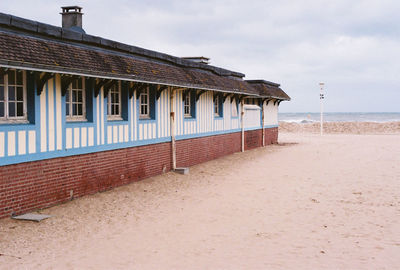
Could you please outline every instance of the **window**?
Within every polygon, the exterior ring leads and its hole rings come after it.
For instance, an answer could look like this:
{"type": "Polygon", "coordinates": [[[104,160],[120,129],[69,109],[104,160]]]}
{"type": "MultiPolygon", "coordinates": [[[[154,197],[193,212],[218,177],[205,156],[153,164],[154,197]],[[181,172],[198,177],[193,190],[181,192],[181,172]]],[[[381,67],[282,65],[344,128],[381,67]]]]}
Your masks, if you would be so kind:
{"type": "Polygon", "coordinates": [[[214,99],[214,114],[215,116],[219,116],[219,96],[216,96],[214,99]]]}
{"type": "Polygon", "coordinates": [[[149,89],[148,87],[140,94],[139,99],[139,117],[143,119],[150,118],[150,96],[149,89]]]}
{"type": "Polygon", "coordinates": [[[26,105],[26,74],[24,71],[10,70],[4,75],[0,76],[0,121],[15,122],[24,122],[27,120],[26,105]]]}
{"type": "Polygon", "coordinates": [[[184,116],[187,117],[191,117],[191,95],[190,90],[189,93],[188,91],[185,97],[184,104],[184,116]]]}
{"type": "Polygon", "coordinates": [[[70,85],[66,93],[66,115],[68,121],[82,121],[82,120],[86,121],[85,100],[85,94],[84,79],[83,77],[73,81],[70,85]]]}
{"type": "Polygon", "coordinates": [[[107,111],[108,119],[111,120],[122,120],[121,113],[121,87],[119,82],[118,84],[114,84],[110,89],[108,93],[107,106],[107,111]]]}
{"type": "Polygon", "coordinates": [[[147,85],[147,87],[141,91],[139,96],[138,97],[138,109],[139,119],[146,120],[152,120],[156,119],[156,92],[157,88],[156,85],[147,85]]]}
{"type": "Polygon", "coordinates": [[[183,102],[184,106],[184,117],[186,118],[190,118],[195,119],[196,115],[196,91],[192,90],[186,90],[186,92],[184,92],[184,98],[183,102]]]}
{"type": "Polygon", "coordinates": [[[258,99],[254,98],[246,98],[245,100],[245,104],[254,105],[259,105],[258,99]]]}
{"type": "Polygon", "coordinates": [[[214,116],[218,117],[222,117],[222,100],[220,96],[219,95],[215,95],[214,98],[214,116]]]}
{"type": "Polygon", "coordinates": [[[232,117],[237,117],[238,115],[238,110],[237,101],[238,100],[234,99],[231,104],[232,108],[232,117]]]}

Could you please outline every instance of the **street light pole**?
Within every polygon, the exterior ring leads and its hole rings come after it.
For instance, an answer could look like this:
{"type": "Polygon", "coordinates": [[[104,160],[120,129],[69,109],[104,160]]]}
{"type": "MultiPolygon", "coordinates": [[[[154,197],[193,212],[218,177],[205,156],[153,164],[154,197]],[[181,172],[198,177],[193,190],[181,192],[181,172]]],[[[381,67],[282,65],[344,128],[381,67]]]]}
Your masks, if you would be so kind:
{"type": "Polygon", "coordinates": [[[319,83],[320,87],[320,134],[322,137],[323,133],[323,108],[324,92],[323,94],[324,83],[320,82],[322,83],[319,83]]]}

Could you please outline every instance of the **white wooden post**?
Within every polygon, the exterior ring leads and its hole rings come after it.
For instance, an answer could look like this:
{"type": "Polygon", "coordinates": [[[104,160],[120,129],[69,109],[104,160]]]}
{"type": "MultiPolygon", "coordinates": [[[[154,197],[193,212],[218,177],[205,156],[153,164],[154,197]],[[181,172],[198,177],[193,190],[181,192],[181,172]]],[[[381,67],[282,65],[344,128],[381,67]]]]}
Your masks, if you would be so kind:
{"type": "Polygon", "coordinates": [[[323,105],[324,95],[323,91],[324,83],[320,82],[322,83],[319,83],[320,87],[320,134],[322,137],[323,133],[323,105]]]}
{"type": "Polygon", "coordinates": [[[175,91],[170,86],[170,129],[171,137],[172,157],[172,169],[175,170],[176,170],[176,149],[175,130],[175,107],[174,101],[175,97],[175,91]]]}

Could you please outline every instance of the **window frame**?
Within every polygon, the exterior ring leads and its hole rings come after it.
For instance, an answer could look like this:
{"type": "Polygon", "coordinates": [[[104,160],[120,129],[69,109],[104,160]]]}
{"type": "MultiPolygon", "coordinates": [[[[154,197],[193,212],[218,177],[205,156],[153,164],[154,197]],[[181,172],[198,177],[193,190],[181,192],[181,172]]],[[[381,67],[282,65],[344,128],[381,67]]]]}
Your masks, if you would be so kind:
{"type": "Polygon", "coordinates": [[[69,102],[69,110],[70,114],[69,115],[65,114],[66,116],[66,121],[68,122],[72,122],[87,121],[86,108],[86,92],[85,77],[81,77],[78,79],[82,80],[82,89],[78,90],[82,90],[82,115],[72,115],[73,111],[73,104],[79,104],[80,102],[79,103],[75,102],[72,101],[72,96],[73,90],[77,90],[79,89],[77,88],[73,89],[73,82],[69,85],[67,90],[69,97],[70,101],[65,100],[66,107],[69,102]]]}
{"type": "Polygon", "coordinates": [[[107,99],[107,120],[115,121],[116,120],[123,120],[122,115],[122,97],[121,99],[122,94],[121,87],[121,83],[119,82],[116,84],[115,84],[109,89],[107,99]],[[113,92],[116,93],[114,92],[118,93],[118,103],[112,103],[111,100],[111,96],[113,92]],[[117,114],[110,114],[111,110],[113,104],[119,106],[119,113],[117,114]]]}
{"type": "Polygon", "coordinates": [[[151,119],[151,115],[150,110],[151,110],[150,105],[150,90],[148,85],[144,90],[144,92],[141,92],[139,96],[139,119],[151,119]],[[142,103],[142,96],[145,95],[147,96],[145,104],[142,103]],[[145,109],[147,106],[147,112],[143,114],[142,111],[142,107],[143,105],[145,109]]]}
{"type": "MultiPolygon", "coordinates": [[[[9,124],[28,123],[27,104],[27,76],[26,71],[23,70],[11,69],[1,76],[3,76],[3,81],[4,101],[3,99],[4,105],[4,116],[0,118],[0,124],[9,124]],[[17,76],[17,73],[22,72],[22,87],[23,91],[22,100],[22,110],[23,116],[9,116],[9,106],[10,102],[9,97],[9,75],[11,72],[15,72],[15,81],[17,76]]],[[[15,91],[15,101],[10,101],[16,104],[21,102],[17,100],[17,91],[15,91]]],[[[11,85],[15,87],[21,86],[16,83],[11,85]]],[[[15,112],[17,115],[17,106],[15,112]]]]}

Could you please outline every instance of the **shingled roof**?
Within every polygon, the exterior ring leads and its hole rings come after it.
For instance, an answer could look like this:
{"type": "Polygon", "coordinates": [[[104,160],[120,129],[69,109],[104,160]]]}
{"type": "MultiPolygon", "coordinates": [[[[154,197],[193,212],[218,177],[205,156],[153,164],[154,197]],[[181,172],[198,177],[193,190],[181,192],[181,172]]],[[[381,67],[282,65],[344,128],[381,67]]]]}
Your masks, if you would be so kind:
{"type": "Polygon", "coordinates": [[[289,101],[290,97],[280,88],[280,85],[275,83],[263,80],[246,80],[246,82],[250,84],[253,88],[257,90],[258,93],[262,96],[268,97],[280,100],[285,100],[289,101]]]}
{"type": "Polygon", "coordinates": [[[14,68],[88,76],[131,81],[161,84],[189,88],[210,90],[258,96],[266,96],[269,92],[261,92],[250,83],[243,80],[244,74],[205,64],[191,61],[165,54],[81,33],[5,14],[0,13],[0,66],[14,68]]]}

